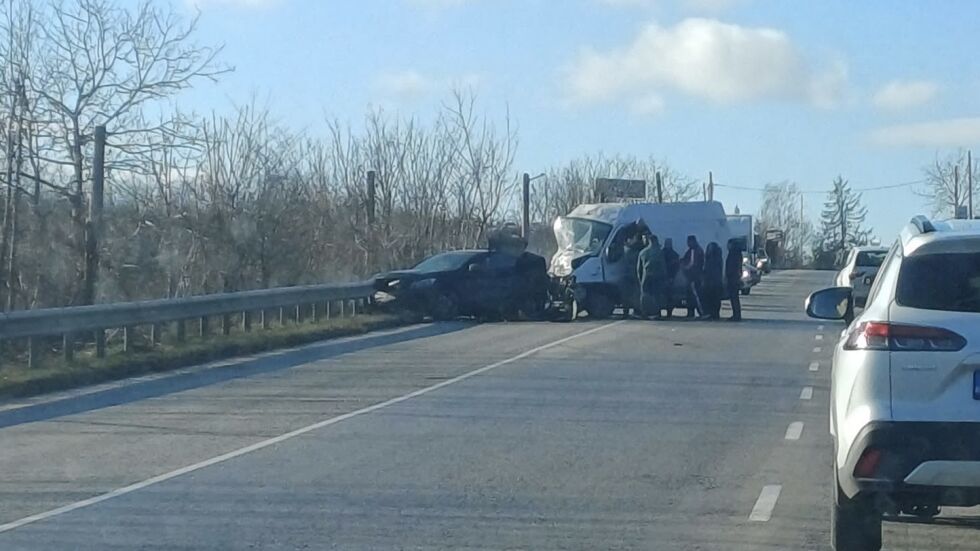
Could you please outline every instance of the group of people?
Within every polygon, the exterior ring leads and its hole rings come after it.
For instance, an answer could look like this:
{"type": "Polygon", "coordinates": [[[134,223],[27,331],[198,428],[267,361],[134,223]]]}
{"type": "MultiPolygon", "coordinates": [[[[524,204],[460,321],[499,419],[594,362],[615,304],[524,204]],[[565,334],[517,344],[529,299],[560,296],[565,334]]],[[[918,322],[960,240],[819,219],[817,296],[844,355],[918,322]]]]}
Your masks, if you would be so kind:
{"type": "Polygon", "coordinates": [[[687,313],[687,318],[720,319],[721,303],[726,298],[731,302],[732,314],[730,321],[741,321],[741,307],[739,295],[742,270],[742,256],[738,240],[732,239],[727,244],[728,254],[725,260],[719,243],[711,242],[703,249],[694,235],[688,235],[686,253],[682,257],[674,250],[672,240],[668,237],[661,246],[658,237],[642,225],[631,239],[627,241],[625,255],[626,267],[635,266],[635,274],[628,272],[623,292],[624,312],[628,315],[631,309],[648,319],[668,319],[672,317],[676,301],[674,296],[675,282],[678,275],[683,276],[685,282],[687,313]]]}

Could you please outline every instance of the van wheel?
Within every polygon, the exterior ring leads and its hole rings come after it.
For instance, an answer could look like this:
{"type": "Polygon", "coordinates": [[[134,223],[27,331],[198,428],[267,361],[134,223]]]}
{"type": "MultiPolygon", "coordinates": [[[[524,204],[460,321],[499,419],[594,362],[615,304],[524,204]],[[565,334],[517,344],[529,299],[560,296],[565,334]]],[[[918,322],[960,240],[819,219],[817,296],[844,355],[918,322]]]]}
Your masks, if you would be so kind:
{"type": "Polygon", "coordinates": [[[744,296],[750,295],[751,289],[752,288],[742,288],[744,289],[740,289],[740,294],[744,296]]]}
{"type": "Polygon", "coordinates": [[[881,513],[875,505],[872,497],[859,495],[852,499],[845,496],[837,481],[835,471],[834,478],[834,492],[831,519],[831,528],[832,548],[836,551],[880,551],[882,544],[882,518],[881,513]]]}
{"type": "Polygon", "coordinates": [[[588,313],[589,317],[593,319],[605,319],[611,316],[614,310],[615,306],[612,300],[607,294],[598,291],[594,291],[589,293],[586,300],[585,309],[588,313]]]}

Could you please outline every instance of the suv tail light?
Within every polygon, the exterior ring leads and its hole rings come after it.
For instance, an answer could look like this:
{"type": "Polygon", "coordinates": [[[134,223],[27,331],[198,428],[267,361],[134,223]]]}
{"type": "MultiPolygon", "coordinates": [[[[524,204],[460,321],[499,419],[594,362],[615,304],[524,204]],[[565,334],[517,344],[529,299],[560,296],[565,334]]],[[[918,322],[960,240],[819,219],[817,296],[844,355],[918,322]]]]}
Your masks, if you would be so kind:
{"type": "Polygon", "coordinates": [[[885,350],[897,352],[902,351],[958,351],[966,345],[966,339],[951,331],[940,328],[882,322],[863,322],[854,330],[850,333],[844,345],[845,350],[885,350]]]}
{"type": "Polygon", "coordinates": [[[874,448],[868,448],[862,454],[855,466],[854,473],[855,477],[862,478],[870,478],[874,476],[877,471],[882,459],[882,454],[881,450],[874,448]]]}

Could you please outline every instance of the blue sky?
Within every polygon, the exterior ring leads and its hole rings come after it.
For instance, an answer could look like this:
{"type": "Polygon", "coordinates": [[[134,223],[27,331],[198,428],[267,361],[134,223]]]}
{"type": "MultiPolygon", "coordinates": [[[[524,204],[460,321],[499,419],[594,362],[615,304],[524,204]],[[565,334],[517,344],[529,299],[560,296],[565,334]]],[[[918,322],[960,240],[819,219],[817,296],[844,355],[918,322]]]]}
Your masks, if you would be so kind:
{"type": "MultiPolygon", "coordinates": [[[[826,190],[837,173],[862,188],[919,180],[925,165],[960,148],[980,148],[980,65],[977,61],[980,4],[969,0],[934,2],[903,0],[854,1],[690,0],[172,0],[180,12],[201,11],[199,40],[225,44],[223,59],[237,70],[214,85],[203,85],[179,97],[180,105],[202,111],[221,110],[257,95],[285,124],[322,133],[325,115],[357,124],[371,105],[422,119],[431,116],[454,82],[474,87],[487,114],[501,119],[506,108],[519,125],[521,142],[516,170],[534,173],[586,153],[651,155],[698,179],[713,171],[717,183],[749,187],[791,179],[807,190],[826,190]]],[[[909,188],[866,192],[870,225],[888,241],[909,217],[928,208],[909,188]]],[[[715,195],[731,210],[737,203],[744,213],[757,209],[760,193],[719,188],[715,195]]],[[[808,193],[805,208],[815,218],[825,197],[808,193]]]]}

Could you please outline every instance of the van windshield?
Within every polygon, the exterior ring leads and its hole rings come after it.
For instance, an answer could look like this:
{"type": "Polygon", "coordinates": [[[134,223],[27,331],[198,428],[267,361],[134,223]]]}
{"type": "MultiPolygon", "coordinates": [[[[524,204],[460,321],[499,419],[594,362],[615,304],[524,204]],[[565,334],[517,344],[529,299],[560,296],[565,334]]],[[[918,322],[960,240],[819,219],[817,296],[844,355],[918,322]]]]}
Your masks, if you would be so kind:
{"type": "Polygon", "coordinates": [[[881,250],[879,251],[862,251],[858,253],[856,260],[856,266],[861,267],[880,267],[888,252],[887,250],[881,250]]]}
{"type": "Polygon", "coordinates": [[[591,254],[598,252],[607,238],[612,228],[610,224],[578,218],[559,217],[556,221],[554,227],[557,244],[560,251],[573,251],[591,254]]]}

